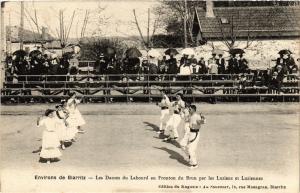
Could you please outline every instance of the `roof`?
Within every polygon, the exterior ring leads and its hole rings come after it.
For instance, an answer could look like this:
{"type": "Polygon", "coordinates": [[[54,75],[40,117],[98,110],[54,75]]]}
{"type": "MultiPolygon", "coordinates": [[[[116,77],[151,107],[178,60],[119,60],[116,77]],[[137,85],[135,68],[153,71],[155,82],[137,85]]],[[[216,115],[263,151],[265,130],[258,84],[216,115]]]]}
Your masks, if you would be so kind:
{"type": "MultiPolygon", "coordinates": [[[[26,29],[23,29],[23,42],[28,43],[34,43],[43,41],[50,42],[48,41],[53,41],[54,39],[50,34],[46,33],[46,37],[45,40],[42,40],[42,38],[41,34],[36,33],[26,29]]],[[[7,33],[6,34],[6,39],[11,41],[12,42],[20,42],[20,27],[16,26],[7,26],[6,29],[7,33]]]]}
{"type": "Polygon", "coordinates": [[[228,37],[235,36],[238,38],[245,38],[249,36],[255,38],[270,37],[291,37],[300,36],[300,6],[268,6],[266,7],[216,7],[213,9],[215,17],[211,18],[205,17],[205,10],[202,8],[196,9],[196,16],[198,19],[195,18],[194,23],[194,28],[196,29],[197,33],[201,32],[202,37],[208,39],[228,37]],[[200,25],[196,24],[200,22],[200,25]],[[228,23],[225,22],[227,19],[228,23]]]}

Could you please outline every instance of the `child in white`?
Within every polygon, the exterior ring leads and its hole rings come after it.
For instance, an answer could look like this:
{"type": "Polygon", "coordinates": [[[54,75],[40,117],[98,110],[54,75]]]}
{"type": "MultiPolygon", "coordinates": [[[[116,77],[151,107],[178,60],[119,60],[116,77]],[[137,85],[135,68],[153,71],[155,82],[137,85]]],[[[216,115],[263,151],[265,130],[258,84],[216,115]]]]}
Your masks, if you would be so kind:
{"type": "Polygon", "coordinates": [[[85,131],[81,130],[81,126],[85,124],[86,123],[78,109],[78,104],[82,101],[77,99],[76,98],[76,93],[72,93],[70,98],[67,101],[66,109],[69,111],[69,115],[68,119],[69,127],[72,127],[74,131],[75,135],[78,131],[79,132],[83,133],[85,131]]]}
{"type": "Polygon", "coordinates": [[[57,109],[55,114],[57,119],[57,130],[60,142],[61,142],[61,148],[64,149],[65,149],[65,142],[69,140],[68,135],[68,127],[67,129],[68,124],[66,120],[68,118],[68,114],[64,109],[63,104],[61,105],[56,106],[56,110],[57,109]]]}
{"type": "Polygon", "coordinates": [[[53,159],[60,157],[62,155],[60,151],[59,150],[60,143],[59,138],[57,132],[56,123],[57,125],[57,119],[55,116],[55,111],[50,109],[49,109],[45,111],[45,116],[41,117],[39,117],[37,121],[37,125],[38,127],[43,126],[45,126],[45,130],[43,131],[42,142],[42,148],[40,154],[40,158],[46,159],[48,164],[50,164],[50,160],[53,159]]]}

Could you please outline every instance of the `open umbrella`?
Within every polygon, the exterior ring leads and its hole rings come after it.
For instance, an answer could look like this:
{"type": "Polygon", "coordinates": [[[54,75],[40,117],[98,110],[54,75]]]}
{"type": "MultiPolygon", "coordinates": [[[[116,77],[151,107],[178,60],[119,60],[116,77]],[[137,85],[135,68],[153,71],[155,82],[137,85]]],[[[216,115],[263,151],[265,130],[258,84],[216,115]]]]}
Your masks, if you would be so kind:
{"type": "Polygon", "coordinates": [[[128,51],[127,49],[125,53],[128,58],[137,58],[142,56],[142,53],[135,47],[131,48],[128,49],[128,51]]]}
{"type": "Polygon", "coordinates": [[[73,58],[74,52],[66,52],[61,56],[65,59],[72,59],[73,58]]]}
{"type": "Polygon", "coordinates": [[[183,55],[195,55],[195,52],[193,48],[186,48],[182,50],[181,53],[183,55]]]}
{"type": "Polygon", "coordinates": [[[292,54],[292,52],[291,51],[287,49],[282,49],[284,50],[281,50],[277,53],[281,55],[282,54],[283,55],[288,54],[292,54]]]}
{"type": "Polygon", "coordinates": [[[167,49],[164,53],[167,55],[176,55],[180,53],[176,50],[177,49],[172,48],[167,49]]]}
{"type": "Polygon", "coordinates": [[[212,54],[221,55],[225,54],[224,53],[222,50],[218,49],[214,49],[212,52],[212,54]]]}
{"type": "Polygon", "coordinates": [[[25,57],[27,54],[27,52],[23,50],[18,50],[14,52],[13,51],[13,56],[14,54],[17,58],[20,57],[25,57]]]}
{"type": "Polygon", "coordinates": [[[233,48],[235,49],[232,49],[228,52],[231,54],[242,54],[246,52],[242,49],[238,48],[233,48]]]}
{"type": "Polygon", "coordinates": [[[157,58],[161,56],[160,52],[154,49],[150,49],[148,52],[148,56],[152,57],[157,58]]]}
{"type": "Polygon", "coordinates": [[[34,50],[30,52],[29,55],[32,59],[33,58],[40,54],[42,54],[42,52],[38,50],[34,50]]]}

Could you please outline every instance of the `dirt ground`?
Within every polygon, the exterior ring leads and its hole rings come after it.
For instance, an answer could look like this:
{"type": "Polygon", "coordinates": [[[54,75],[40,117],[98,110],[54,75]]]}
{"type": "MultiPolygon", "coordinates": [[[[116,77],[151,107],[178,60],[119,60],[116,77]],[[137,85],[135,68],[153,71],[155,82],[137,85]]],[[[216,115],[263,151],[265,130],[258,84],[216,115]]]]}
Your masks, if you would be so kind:
{"type": "MultiPolygon", "coordinates": [[[[286,190],[269,190],[264,192],[297,192],[299,175],[299,107],[297,103],[287,103],[269,104],[254,103],[230,104],[197,104],[199,111],[203,112],[207,120],[207,124],[202,128],[197,152],[198,154],[199,168],[190,170],[177,143],[169,143],[163,142],[159,135],[154,131],[158,130],[160,109],[153,104],[86,104],[79,107],[87,123],[84,127],[86,134],[78,134],[78,141],[66,149],[62,151],[63,155],[60,161],[49,165],[38,162],[39,153],[31,153],[41,145],[42,128],[36,128],[36,120],[38,116],[43,114],[44,110],[53,106],[53,104],[37,105],[1,106],[1,188],[2,192],[15,191],[29,192],[52,191],[75,191],[79,192],[96,191],[126,192],[135,191],[174,191],[174,189],[160,189],[158,185],[170,185],[179,182],[165,180],[143,181],[133,180],[129,182],[119,180],[97,180],[96,176],[121,176],[126,175],[157,176],[215,176],[263,176],[263,181],[249,181],[229,182],[241,184],[245,183],[286,185],[286,190]],[[91,180],[36,180],[34,175],[62,175],[85,176],[91,180]]],[[[181,183],[194,184],[220,184],[224,181],[185,181],[181,183]]],[[[199,192],[199,189],[180,189],[179,191],[199,192]]],[[[217,192],[243,192],[221,189],[217,192]]],[[[183,129],[179,134],[183,135],[183,129]]]]}

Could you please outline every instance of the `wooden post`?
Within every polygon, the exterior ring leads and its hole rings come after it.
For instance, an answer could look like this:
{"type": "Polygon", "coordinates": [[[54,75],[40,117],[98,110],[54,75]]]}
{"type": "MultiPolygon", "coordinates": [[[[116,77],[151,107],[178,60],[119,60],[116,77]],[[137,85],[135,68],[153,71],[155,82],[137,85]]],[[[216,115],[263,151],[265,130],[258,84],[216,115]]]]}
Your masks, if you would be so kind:
{"type": "Polygon", "coordinates": [[[25,2],[21,1],[21,11],[20,26],[19,36],[20,38],[20,49],[23,50],[23,41],[24,35],[23,37],[24,29],[24,3],[25,2]]]}
{"type": "Polygon", "coordinates": [[[4,12],[5,2],[1,2],[1,9],[0,13],[1,21],[1,30],[0,39],[1,44],[0,51],[0,78],[0,89],[4,88],[3,87],[3,84],[5,80],[5,62],[4,64],[5,56],[5,33],[4,16],[4,12]]]}
{"type": "Polygon", "coordinates": [[[149,49],[150,45],[150,37],[149,35],[150,31],[149,33],[150,29],[150,10],[148,7],[148,20],[147,33],[147,46],[149,49]]]}
{"type": "Polygon", "coordinates": [[[187,23],[186,25],[187,21],[187,0],[184,0],[184,48],[188,47],[187,46],[187,23]]]}

